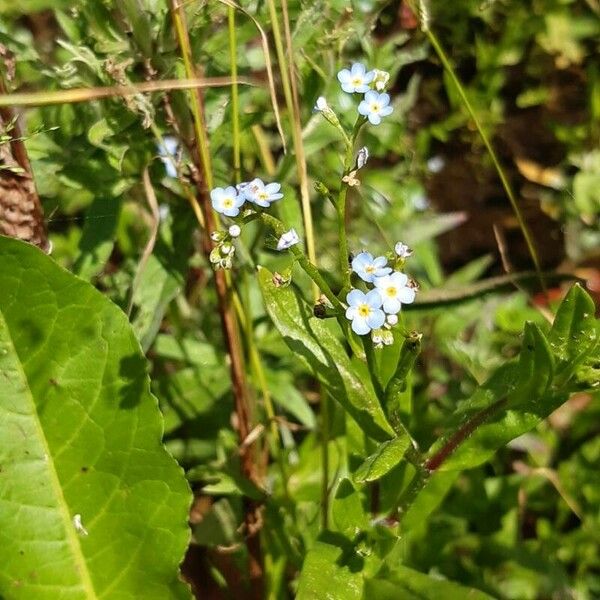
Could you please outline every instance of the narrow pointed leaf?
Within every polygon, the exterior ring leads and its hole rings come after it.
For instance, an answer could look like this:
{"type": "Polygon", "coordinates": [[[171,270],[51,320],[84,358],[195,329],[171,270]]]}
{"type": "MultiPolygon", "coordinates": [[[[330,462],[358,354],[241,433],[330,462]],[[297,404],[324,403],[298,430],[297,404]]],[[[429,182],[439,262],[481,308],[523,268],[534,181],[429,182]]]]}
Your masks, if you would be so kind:
{"type": "Polygon", "coordinates": [[[145,359],[124,314],[93,287],[58,267],[51,259],[30,245],[0,236],[0,506],[0,597],[21,600],[171,599],[190,598],[187,586],[179,580],[178,567],[189,540],[187,514],[191,498],[183,473],[161,444],[162,420],[155,398],[150,394],[145,359]]]}
{"type": "Polygon", "coordinates": [[[391,437],[393,432],[373,391],[363,380],[352,365],[346,351],[325,322],[310,316],[306,307],[291,287],[277,287],[273,282],[273,275],[266,269],[260,268],[258,274],[259,282],[267,310],[273,322],[291,350],[304,360],[335,400],[339,402],[357,422],[365,432],[375,439],[382,441],[391,437]]]}
{"type": "Polygon", "coordinates": [[[562,302],[558,310],[548,337],[551,348],[557,359],[557,374],[564,381],[570,378],[580,366],[588,359],[592,360],[594,356],[598,357],[598,347],[599,341],[598,326],[595,316],[595,303],[579,284],[575,284],[570,290],[562,302]]]}
{"type": "Polygon", "coordinates": [[[359,484],[378,480],[390,471],[400,463],[410,445],[410,440],[408,436],[403,436],[384,442],[378,446],[377,450],[362,463],[355,473],[353,478],[356,483],[359,484]]]}

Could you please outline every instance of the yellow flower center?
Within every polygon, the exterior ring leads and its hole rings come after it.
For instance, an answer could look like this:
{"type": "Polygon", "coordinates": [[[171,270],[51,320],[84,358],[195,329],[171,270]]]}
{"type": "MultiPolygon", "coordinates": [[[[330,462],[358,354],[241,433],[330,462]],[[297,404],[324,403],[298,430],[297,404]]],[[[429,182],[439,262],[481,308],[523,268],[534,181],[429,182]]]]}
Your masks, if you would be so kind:
{"type": "Polygon", "coordinates": [[[358,86],[362,84],[362,78],[360,77],[356,77],[352,79],[352,83],[354,86],[358,86]]]}
{"type": "Polygon", "coordinates": [[[371,106],[371,111],[377,113],[382,109],[378,103],[372,103],[371,106]]]}
{"type": "Polygon", "coordinates": [[[387,296],[392,297],[396,297],[397,293],[397,288],[392,286],[393,287],[387,287],[385,291],[387,296]]]}
{"type": "Polygon", "coordinates": [[[374,265],[369,265],[365,267],[365,272],[370,274],[376,271],[376,269],[374,265]]]}
{"type": "Polygon", "coordinates": [[[358,307],[358,315],[364,318],[368,317],[371,313],[371,307],[367,304],[360,304],[358,307]]]}
{"type": "Polygon", "coordinates": [[[267,193],[263,191],[258,194],[258,198],[261,200],[265,200],[268,199],[268,195],[267,193]]]}
{"type": "Polygon", "coordinates": [[[232,198],[225,198],[223,201],[223,206],[226,208],[232,208],[234,203],[232,198]]]}

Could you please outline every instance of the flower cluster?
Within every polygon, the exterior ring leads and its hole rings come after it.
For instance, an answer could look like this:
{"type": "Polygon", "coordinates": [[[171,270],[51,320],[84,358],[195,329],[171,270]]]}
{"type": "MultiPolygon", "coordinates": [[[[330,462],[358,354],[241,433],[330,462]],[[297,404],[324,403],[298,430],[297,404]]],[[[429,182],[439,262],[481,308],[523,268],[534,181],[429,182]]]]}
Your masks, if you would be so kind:
{"type": "MultiPolygon", "coordinates": [[[[210,193],[211,201],[213,209],[226,217],[235,218],[239,216],[246,202],[261,208],[269,208],[271,204],[283,198],[280,183],[264,183],[260,178],[256,178],[251,181],[241,183],[236,186],[216,187],[210,193]]],[[[233,239],[239,237],[242,228],[237,224],[232,224],[227,231],[217,230],[210,235],[216,245],[211,252],[210,260],[213,265],[220,268],[231,268],[235,247],[232,243],[233,239]]],[[[297,233],[293,228],[282,234],[277,244],[277,250],[282,251],[288,249],[300,241],[297,233]]]]}
{"type": "Polygon", "coordinates": [[[274,202],[282,198],[283,194],[280,192],[281,186],[279,183],[271,183],[265,184],[260,178],[255,178],[254,180],[225,188],[218,187],[213,189],[210,194],[212,205],[214,210],[219,213],[229,217],[234,217],[238,216],[243,205],[247,201],[263,208],[267,208],[274,202]]]}
{"type": "Polygon", "coordinates": [[[399,270],[412,252],[404,243],[398,242],[395,247],[394,269],[388,265],[388,258],[382,256],[374,257],[370,252],[361,252],[352,261],[352,271],[364,282],[371,285],[372,289],[365,292],[359,289],[353,289],[347,294],[346,301],[348,305],[346,316],[352,323],[352,330],[359,335],[365,335],[373,331],[373,341],[378,345],[393,343],[393,335],[380,328],[385,327],[390,328],[398,322],[398,316],[403,304],[414,303],[416,292],[416,285],[409,279],[407,275],[399,270]]]}
{"type": "MultiPolygon", "coordinates": [[[[343,69],[336,75],[344,92],[365,94],[358,107],[358,113],[368,119],[371,124],[376,125],[381,124],[381,118],[389,115],[393,112],[393,108],[390,104],[390,96],[384,91],[389,80],[389,73],[376,69],[368,71],[362,63],[354,63],[350,69],[343,69]]],[[[319,101],[316,106],[319,107],[319,101]]]]}

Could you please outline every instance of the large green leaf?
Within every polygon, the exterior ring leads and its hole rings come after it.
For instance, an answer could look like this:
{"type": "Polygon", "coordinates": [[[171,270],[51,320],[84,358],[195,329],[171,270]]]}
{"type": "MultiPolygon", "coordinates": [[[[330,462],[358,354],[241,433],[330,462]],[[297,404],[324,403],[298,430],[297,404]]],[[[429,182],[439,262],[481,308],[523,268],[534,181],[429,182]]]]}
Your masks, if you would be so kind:
{"type": "Polygon", "coordinates": [[[45,600],[68,599],[190,598],[186,585],[179,580],[178,566],[189,540],[187,513],[191,498],[183,473],[161,444],[162,422],[155,398],[150,394],[145,359],[124,314],[91,286],[58,267],[53,261],[31,245],[0,237],[0,492],[0,598],[45,600]]]}
{"type": "Polygon", "coordinates": [[[325,321],[309,316],[308,310],[291,286],[279,287],[274,284],[272,274],[266,269],[260,268],[258,273],[259,281],[267,310],[275,325],[292,351],[305,360],[321,382],[328,390],[333,398],[346,409],[366,433],[374,438],[382,441],[393,436],[393,432],[372,389],[359,375],[350,360],[345,349],[325,321]]]}

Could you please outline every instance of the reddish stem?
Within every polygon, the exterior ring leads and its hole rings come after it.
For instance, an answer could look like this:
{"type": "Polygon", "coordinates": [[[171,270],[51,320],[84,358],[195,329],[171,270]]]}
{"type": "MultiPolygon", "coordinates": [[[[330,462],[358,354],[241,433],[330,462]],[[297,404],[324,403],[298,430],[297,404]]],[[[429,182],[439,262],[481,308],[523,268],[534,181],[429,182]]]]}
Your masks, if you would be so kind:
{"type": "Polygon", "coordinates": [[[432,472],[438,469],[474,431],[498,410],[506,404],[506,399],[501,399],[477,413],[469,420],[457,430],[435,454],[425,462],[425,467],[428,471],[432,472]]]}

